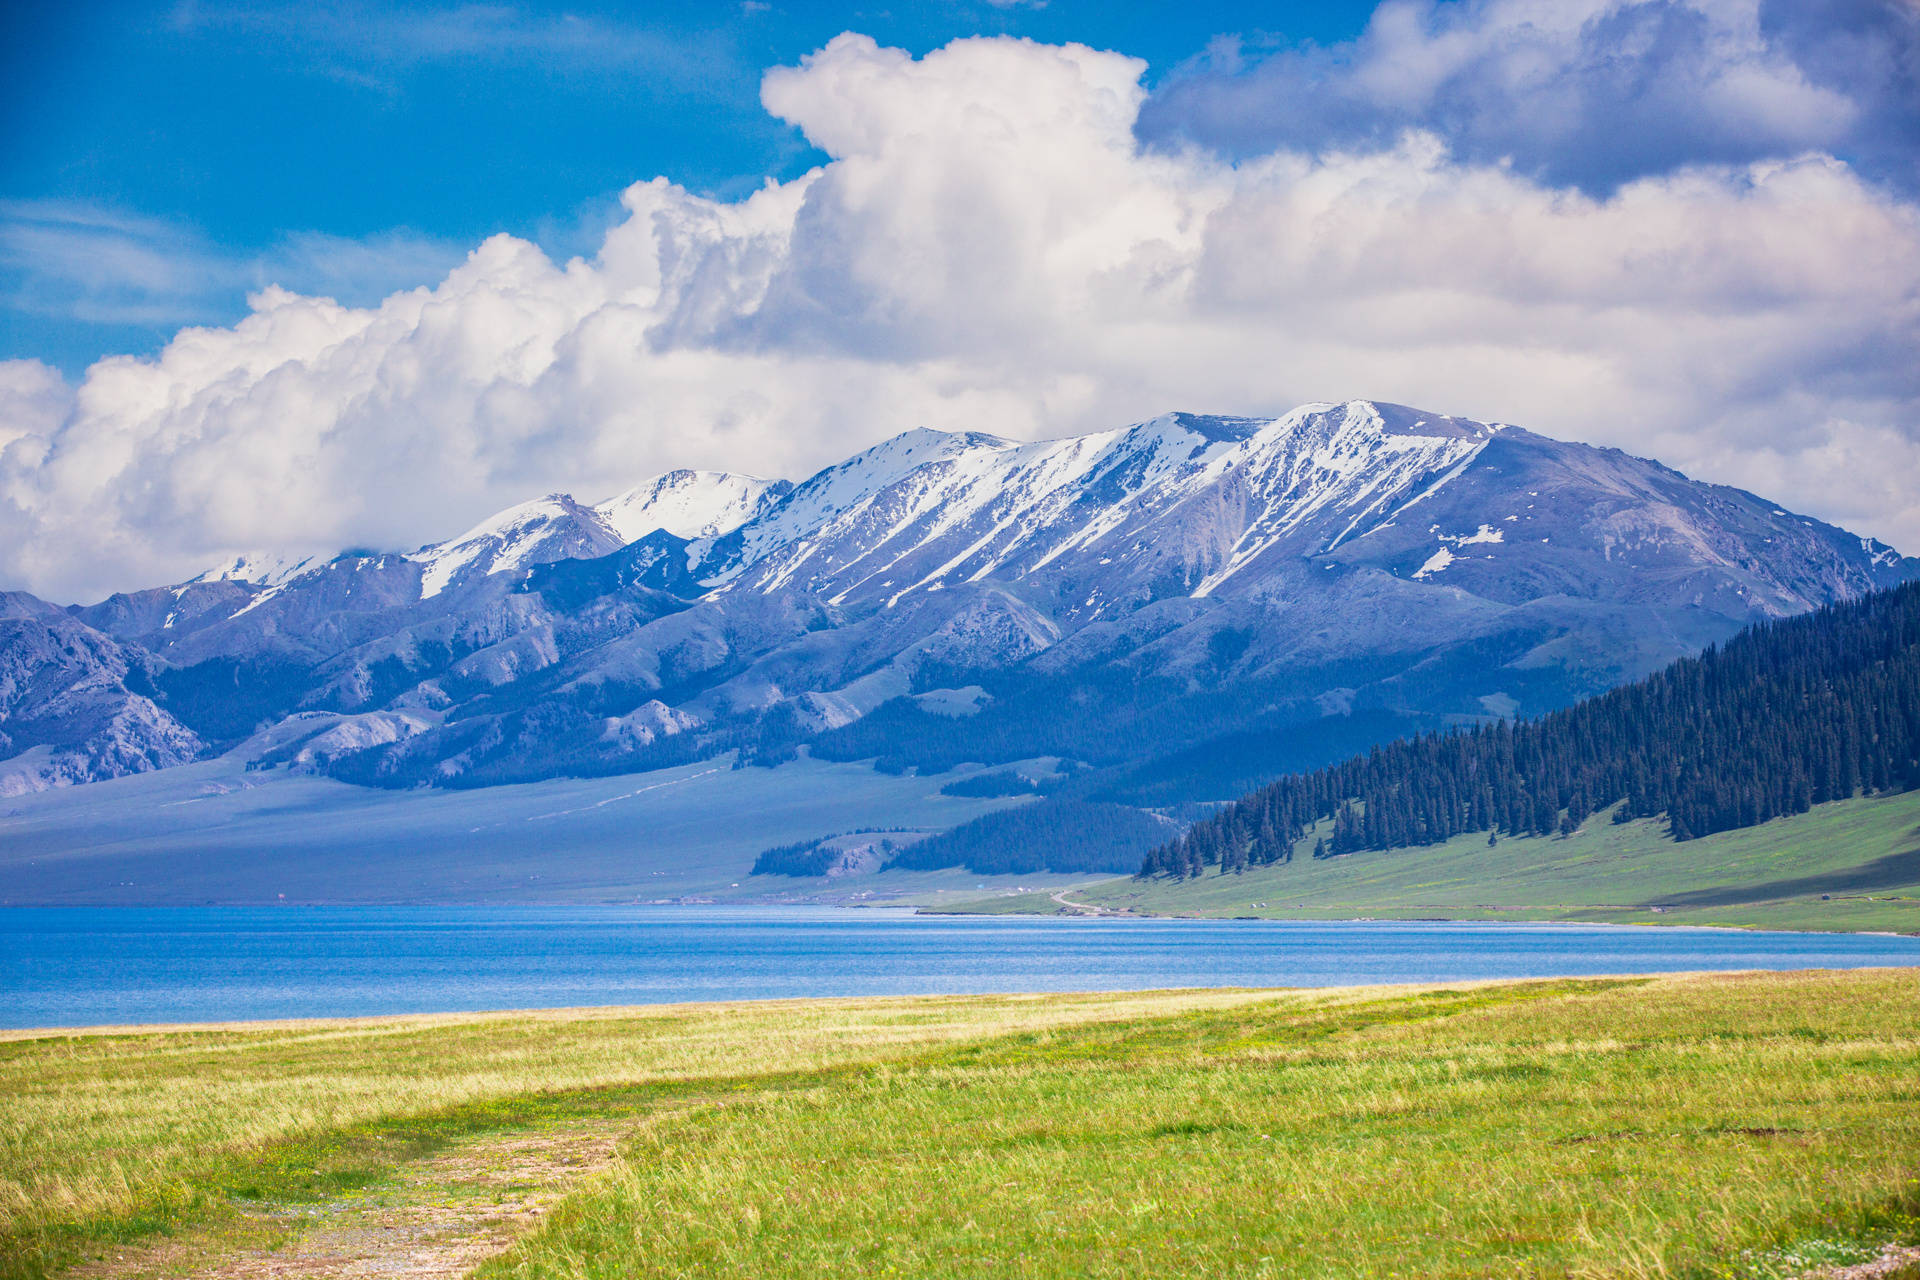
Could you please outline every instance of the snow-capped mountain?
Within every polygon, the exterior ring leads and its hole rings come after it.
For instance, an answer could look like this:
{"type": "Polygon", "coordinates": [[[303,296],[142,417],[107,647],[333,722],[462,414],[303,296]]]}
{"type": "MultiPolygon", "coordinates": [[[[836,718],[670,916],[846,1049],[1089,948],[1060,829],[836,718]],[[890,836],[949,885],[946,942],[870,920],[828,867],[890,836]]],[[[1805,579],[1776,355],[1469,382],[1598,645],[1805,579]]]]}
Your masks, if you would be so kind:
{"type": "Polygon", "coordinates": [[[532,565],[573,558],[589,559],[611,553],[628,542],[598,510],[580,505],[570,495],[556,493],[503,510],[453,539],[421,548],[406,558],[421,566],[421,599],[437,596],[452,586],[497,573],[508,573],[532,565]]]}
{"type": "Polygon", "coordinates": [[[671,471],[593,507],[557,493],[519,505],[419,551],[286,563],[250,556],[188,581],[50,615],[125,654],[122,692],[170,719],[154,728],[153,767],[290,717],[268,760],[373,783],[480,782],[636,768],[730,750],[773,761],[805,742],[817,753],[921,765],[1057,755],[1112,765],[1261,725],[1310,736],[1325,717],[1376,713],[1403,727],[1541,710],[1639,675],[1761,618],[1783,616],[1916,576],[1920,562],[1737,490],[1697,483],[1656,463],[1506,427],[1368,401],[1307,405],[1273,420],[1174,413],[1112,431],[1021,444],[980,432],[907,431],[794,484],[722,472],[671,471]]]}
{"type": "Polygon", "coordinates": [[[186,585],[226,581],[240,582],[264,587],[278,586],[319,564],[323,558],[313,555],[298,557],[286,556],[268,552],[257,552],[237,556],[212,567],[191,579],[186,585]]]}
{"type": "Polygon", "coordinates": [[[786,495],[793,487],[790,482],[725,472],[678,470],[661,475],[595,506],[595,510],[625,545],[660,529],[684,539],[716,538],[732,531],[786,495]]]}
{"type": "Polygon", "coordinates": [[[1272,421],[1171,414],[1123,430],[1020,445],[990,436],[910,433],[810,480],[794,495],[831,497],[798,510],[786,507],[742,529],[742,586],[763,590],[797,586],[840,604],[871,598],[893,604],[910,594],[999,579],[1018,581],[1069,568],[1092,583],[1086,599],[1061,602],[1070,619],[1108,615],[1157,597],[1176,581],[1181,594],[1204,597],[1270,553],[1326,550],[1446,480],[1484,447],[1498,429],[1358,402],[1351,405],[1309,405],[1272,421]],[[892,466],[877,483],[859,484],[878,469],[867,461],[877,454],[892,466]]]}

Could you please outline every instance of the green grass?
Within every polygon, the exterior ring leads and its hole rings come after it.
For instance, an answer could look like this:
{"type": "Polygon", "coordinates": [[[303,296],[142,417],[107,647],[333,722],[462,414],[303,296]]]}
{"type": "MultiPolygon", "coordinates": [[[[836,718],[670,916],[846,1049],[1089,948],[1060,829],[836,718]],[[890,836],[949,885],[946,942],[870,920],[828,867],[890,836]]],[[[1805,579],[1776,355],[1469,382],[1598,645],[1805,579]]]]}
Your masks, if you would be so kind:
{"type": "MultiPolygon", "coordinates": [[[[1080,902],[1151,914],[1319,919],[1370,918],[1496,920],[1553,920],[1736,926],[1801,930],[1920,932],[1920,791],[1827,804],[1801,815],[1682,843],[1668,840],[1659,821],[1643,820],[1617,825],[1599,814],[1571,837],[1506,838],[1488,848],[1485,835],[1465,836],[1431,848],[1362,853],[1315,861],[1305,840],[1292,863],[1223,876],[1213,869],[1197,880],[1138,882],[1124,878],[1083,886],[1068,895],[1080,902]]],[[[941,908],[950,911],[1023,909],[1013,896],[941,908]]],[[[1043,893],[1026,902],[1026,909],[1049,909],[1043,893]]]]}
{"type": "Polygon", "coordinates": [[[1043,1032],[688,1115],[635,1137],[616,1173],[562,1205],[546,1229],[479,1273],[487,1280],[688,1275],[1187,1276],[1786,1275],[1813,1246],[1850,1260],[1915,1227],[1920,1047],[1914,1037],[1914,975],[1869,975],[1520,984],[1422,993],[1345,992],[1113,1026],[1043,1032]]]}
{"type": "MultiPolygon", "coordinates": [[[[301,1201],[377,1180],[398,1163],[423,1157],[448,1141],[490,1128],[509,1129],[587,1113],[631,1114],[715,1088],[757,1090],[773,1075],[802,1078],[957,1040],[1167,1007],[1168,998],[1119,995],[900,1001],[827,1001],[326,1021],[94,1033],[0,1033],[0,1277],[32,1276],[108,1245],[222,1218],[234,1198],[301,1201]]],[[[1246,996],[1209,993],[1181,998],[1188,1003],[1232,1002],[1246,996]]]]}
{"type": "Polygon", "coordinates": [[[1351,1276],[1784,1277],[1920,1237],[1920,970],[1465,983],[1449,987],[778,1003],[21,1039],[1,1057],[9,1274],[28,1275],[114,1240],[216,1220],[233,1199],[328,1197],[474,1134],[598,1116],[628,1132],[613,1168],[586,1180],[513,1250],[480,1267],[481,1280],[658,1276],[1351,1276]],[[44,1198],[56,1183],[92,1205],[58,1213],[44,1198]],[[335,1099],[331,1121],[310,1113],[322,1092],[335,1099]]]}
{"type": "Polygon", "coordinates": [[[1048,915],[1059,914],[1066,910],[1052,895],[1053,891],[1042,889],[1009,892],[986,898],[968,898],[945,905],[936,901],[922,905],[921,914],[1011,915],[1048,915]]]}

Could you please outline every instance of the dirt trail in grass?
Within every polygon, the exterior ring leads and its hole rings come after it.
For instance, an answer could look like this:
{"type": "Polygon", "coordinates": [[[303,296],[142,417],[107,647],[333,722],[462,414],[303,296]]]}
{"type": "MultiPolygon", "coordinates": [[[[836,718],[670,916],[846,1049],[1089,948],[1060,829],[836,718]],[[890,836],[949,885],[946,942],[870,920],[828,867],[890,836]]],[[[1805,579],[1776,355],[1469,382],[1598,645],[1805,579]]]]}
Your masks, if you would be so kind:
{"type": "Polygon", "coordinates": [[[1867,1262],[1844,1267],[1824,1268],[1808,1273],[1808,1280],[1906,1280],[1910,1277],[1920,1276],[1920,1247],[1889,1245],[1884,1248],[1879,1256],[1867,1262]]]}
{"type": "Polygon", "coordinates": [[[238,1220],[157,1245],[125,1249],[68,1273],[73,1276],[117,1280],[189,1276],[212,1280],[276,1280],[283,1277],[399,1277],[410,1280],[461,1276],[538,1225],[551,1207],[582,1180],[610,1166],[617,1141],[633,1129],[631,1117],[622,1124],[590,1123],[526,1132],[484,1135],[396,1173],[392,1178],[362,1192],[318,1204],[265,1204],[244,1210],[238,1220]]]}
{"type": "Polygon", "coordinates": [[[1066,895],[1069,891],[1064,889],[1050,894],[1052,900],[1071,913],[1089,916],[1116,916],[1124,913],[1100,906],[1068,899],[1066,895]]]}

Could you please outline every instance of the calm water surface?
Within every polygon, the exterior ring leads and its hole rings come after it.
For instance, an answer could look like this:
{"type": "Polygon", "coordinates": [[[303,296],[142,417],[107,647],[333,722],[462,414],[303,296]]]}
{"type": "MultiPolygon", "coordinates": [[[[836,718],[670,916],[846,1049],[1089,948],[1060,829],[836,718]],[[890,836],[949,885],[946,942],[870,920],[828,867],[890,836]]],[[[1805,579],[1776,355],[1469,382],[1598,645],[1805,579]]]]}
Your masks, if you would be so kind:
{"type": "Polygon", "coordinates": [[[1920,965],[1920,938],[1598,926],[928,917],[883,910],[698,907],[357,907],[209,908],[0,909],[0,1026],[23,1027],[357,1015],[760,998],[1223,986],[1304,986],[1687,970],[1920,965]]]}

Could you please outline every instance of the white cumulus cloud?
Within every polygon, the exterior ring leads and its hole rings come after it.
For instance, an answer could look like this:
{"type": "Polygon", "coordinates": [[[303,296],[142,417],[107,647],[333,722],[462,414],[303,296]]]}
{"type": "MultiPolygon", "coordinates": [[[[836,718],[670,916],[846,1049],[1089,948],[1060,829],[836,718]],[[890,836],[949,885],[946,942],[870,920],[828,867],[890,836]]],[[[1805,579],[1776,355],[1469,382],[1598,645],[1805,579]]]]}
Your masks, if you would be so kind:
{"type": "Polygon", "coordinates": [[[664,179],[634,185],[597,255],[561,263],[511,236],[489,239],[440,282],[360,309],[267,287],[237,326],[183,330],[155,359],[105,359],[69,389],[26,361],[0,367],[0,536],[11,549],[1,582],[64,599],[179,578],[236,552],[416,546],[510,503],[559,487],[596,499],[673,465],[798,475],[883,435],[921,424],[1031,436],[1111,426],[1172,407],[1257,414],[1311,399],[1372,395],[1632,449],[1920,549],[1912,476],[1920,456],[1920,210],[1827,156],[1694,168],[1633,180],[1601,199],[1495,163],[1463,162],[1424,132],[1343,154],[1279,153],[1231,165],[1207,153],[1142,149],[1135,135],[1144,63],[1117,54],[1004,39],[959,41],[918,60],[849,34],[764,80],[763,103],[832,157],[821,169],[733,204],[700,198],[664,179]]]}
{"type": "Polygon", "coordinates": [[[1506,161],[1530,175],[1607,192],[1624,181],[1702,162],[1751,162],[1817,147],[1868,158],[1880,172],[1908,182],[1916,175],[1911,119],[1920,11],[1903,0],[1384,0],[1359,38],[1331,47],[1287,47],[1263,56],[1228,36],[1179,73],[1151,105],[1141,130],[1149,139],[1196,141],[1235,154],[1262,154],[1287,146],[1310,149],[1380,142],[1412,126],[1434,131],[1467,160],[1506,161]]]}

